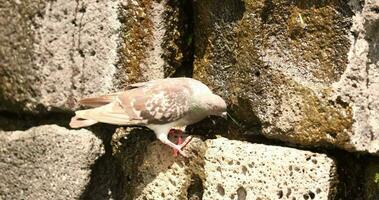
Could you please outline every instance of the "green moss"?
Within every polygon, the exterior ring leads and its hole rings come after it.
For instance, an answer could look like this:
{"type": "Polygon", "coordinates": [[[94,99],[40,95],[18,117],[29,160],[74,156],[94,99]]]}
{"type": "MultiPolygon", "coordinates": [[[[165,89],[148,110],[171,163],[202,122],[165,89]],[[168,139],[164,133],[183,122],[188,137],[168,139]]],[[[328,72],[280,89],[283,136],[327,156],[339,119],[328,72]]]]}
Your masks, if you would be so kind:
{"type": "Polygon", "coordinates": [[[366,197],[365,199],[371,200],[378,199],[379,197],[379,160],[373,158],[367,165],[365,176],[365,191],[366,197]]]}
{"type": "Polygon", "coordinates": [[[198,1],[195,5],[195,12],[199,17],[195,21],[195,37],[196,53],[194,77],[202,81],[227,100],[233,116],[247,128],[261,126],[264,135],[306,145],[335,144],[342,146],[347,145],[353,121],[351,107],[331,98],[330,85],[339,80],[347,65],[347,56],[350,45],[348,38],[350,27],[351,12],[345,1],[318,1],[246,0],[244,1],[226,1],[221,3],[217,1],[198,1]]]}
{"type": "Polygon", "coordinates": [[[374,182],[379,184],[379,172],[377,172],[376,174],[375,172],[374,178],[374,182]]]}
{"type": "Polygon", "coordinates": [[[333,101],[328,101],[331,91],[327,90],[322,91],[323,98],[319,99],[313,91],[307,88],[298,85],[294,87],[294,95],[299,95],[302,100],[298,108],[292,108],[295,109],[299,109],[302,115],[301,120],[294,125],[294,131],[293,135],[300,144],[319,144],[324,142],[342,145],[348,142],[349,138],[349,134],[351,130],[353,122],[351,107],[344,107],[333,101]]]}
{"type": "Polygon", "coordinates": [[[147,56],[146,52],[147,52],[153,38],[153,23],[150,16],[151,16],[153,9],[153,1],[143,0],[138,2],[140,4],[137,6],[131,3],[124,7],[120,7],[120,14],[122,17],[122,31],[123,44],[119,49],[120,59],[119,64],[120,68],[120,72],[119,77],[125,77],[123,82],[119,83],[119,87],[121,88],[125,86],[129,83],[138,82],[147,80],[142,80],[143,76],[140,67],[141,63],[147,56]]]}

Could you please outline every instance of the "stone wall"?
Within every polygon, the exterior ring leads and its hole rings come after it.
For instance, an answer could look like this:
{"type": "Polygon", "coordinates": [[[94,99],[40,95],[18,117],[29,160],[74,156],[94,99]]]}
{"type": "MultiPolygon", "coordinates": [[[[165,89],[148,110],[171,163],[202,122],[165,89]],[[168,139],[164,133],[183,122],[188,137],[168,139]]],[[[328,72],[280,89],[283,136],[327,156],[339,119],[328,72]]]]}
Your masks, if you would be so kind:
{"type": "Polygon", "coordinates": [[[241,0],[196,0],[168,1],[148,0],[78,0],[72,1],[54,0],[0,1],[0,199],[236,199],[241,200],[262,199],[378,199],[379,192],[379,3],[374,0],[327,1],[241,0]],[[187,128],[187,133],[196,136],[185,150],[190,157],[173,157],[171,149],[157,141],[154,134],[146,128],[130,128],[100,124],[85,129],[71,130],[68,125],[73,112],[81,107],[76,102],[84,97],[108,93],[123,89],[130,83],[174,76],[191,76],[203,82],[226,100],[230,116],[228,120],[210,118],[187,128]]]}

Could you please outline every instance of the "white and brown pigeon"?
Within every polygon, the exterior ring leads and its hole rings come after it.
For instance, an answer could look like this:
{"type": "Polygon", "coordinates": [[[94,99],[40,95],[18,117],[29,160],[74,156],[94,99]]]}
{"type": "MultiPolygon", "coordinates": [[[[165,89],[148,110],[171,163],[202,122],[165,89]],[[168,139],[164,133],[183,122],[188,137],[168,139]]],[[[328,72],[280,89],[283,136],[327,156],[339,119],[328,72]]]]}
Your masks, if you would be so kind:
{"type": "Polygon", "coordinates": [[[76,115],[71,119],[70,126],[73,128],[77,128],[89,126],[99,122],[120,125],[137,125],[144,126],[154,131],[158,139],[184,156],[187,156],[182,150],[192,138],[188,136],[182,144],[175,144],[168,140],[168,134],[171,129],[178,129],[184,131],[186,126],[197,122],[205,118],[210,115],[222,116],[226,116],[226,103],[220,96],[213,94],[211,90],[201,82],[191,78],[168,78],[166,79],[160,79],[147,82],[132,84],[125,91],[91,98],[87,98],[80,100],[81,104],[96,108],[76,111],[76,115]]]}

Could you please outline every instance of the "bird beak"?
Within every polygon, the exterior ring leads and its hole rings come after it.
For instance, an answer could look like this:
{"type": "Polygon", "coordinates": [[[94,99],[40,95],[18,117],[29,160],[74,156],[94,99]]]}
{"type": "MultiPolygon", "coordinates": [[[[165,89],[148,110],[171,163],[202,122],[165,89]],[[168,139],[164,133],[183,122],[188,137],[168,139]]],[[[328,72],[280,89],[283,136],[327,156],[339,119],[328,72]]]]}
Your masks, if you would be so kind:
{"type": "Polygon", "coordinates": [[[227,119],[227,112],[223,112],[220,116],[225,119],[227,119]]]}

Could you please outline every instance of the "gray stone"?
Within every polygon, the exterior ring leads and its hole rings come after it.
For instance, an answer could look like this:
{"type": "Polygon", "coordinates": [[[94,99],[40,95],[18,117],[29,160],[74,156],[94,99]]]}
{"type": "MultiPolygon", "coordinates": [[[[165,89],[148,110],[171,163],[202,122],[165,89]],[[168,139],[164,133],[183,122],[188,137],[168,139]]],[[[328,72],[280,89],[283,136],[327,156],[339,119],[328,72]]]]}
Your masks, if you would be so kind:
{"type": "Polygon", "coordinates": [[[189,145],[185,147],[184,151],[189,155],[189,159],[179,156],[174,158],[172,149],[155,138],[155,135],[144,132],[143,129],[129,129],[127,130],[121,130],[117,131],[113,138],[114,155],[120,162],[123,169],[125,188],[126,199],[140,199],[144,200],[163,199],[186,199],[188,194],[187,189],[191,186],[192,177],[197,174],[198,175],[202,173],[201,167],[203,164],[203,156],[205,152],[205,143],[198,138],[194,138],[189,145]]]}
{"type": "Polygon", "coordinates": [[[332,159],[325,155],[296,149],[229,140],[224,138],[210,139],[205,142],[195,137],[184,150],[190,156],[186,158],[172,156],[172,149],[158,141],[153,137],[147,136],[136,130],[133,130],[125,135],[125,132],[117,135],[113,140],[117,145],[115,156],[122,164],[125,177],[126,199],[202,199],[206,200],[217,199],[292,199],[333,199],[336,193],[335,185],[337,181],[335,163],[332,159]]]}
{"type": "Polygon", "coordinates": [[[182,41],[184,26],[180,17],[180,3],[166,3],[166,1],[128,1],[114,0],[110,1],[96,0],[67,1],[63,0],[51,1],[42,0],[24,1],[1,0],[2,10],[0,17],[0,81],[3,85],[0,89],[0,110],[40,112],[54,110],[70,110],[78,108],[77,100],[86,96],[108,93],[123,88],[127,83],[166,77],[175,72],[176,67],[182,63],[184,43],[182,41]]]}
{"type": "MultiPolygon", "coordinates": [[[[333,84],[333,89],[336,91],[334,95],[338,97],[351,107],[353,115],[353,122],[351,133],[349,134],[350,142],[346,144],[346,148],[353,148],[360,151],[367,151],[371,153],[379,154],[379,65],[379,13],[374,10],[379,10],[379,1],[371,0],[373,1],[365,1],[363,8],[357,7],[357,13],[353,18],[353,25],[351,29],[354,36],[350,37],[352,45],[348,54],[349,62],[346,69],[339,80],[333,84]]],[[[358,6],[353,4],[352,6],[358,6]]]]}
{"type": "Polygon", "coordinates": [[[333,199],[336,191],[333,184],[337,181],[336,177],[335,162],[326,155],[290,148],[273,146],[228,140],[224,138],[219,138],[214,140],[208,140],[207,143],[208,148],[205,155],[205,161],[204,170],[205,174],[204,191],[203,200],[220,199],[236,199],[240,200],[253,199],[333,199]]]}
{"type": "Polygon", "coordinates": [[[78,199],[84,192],[89,181],[91,172],[91,167],[97,158],[104,153],[101,140],[96,137],[90,132],[84,129],[72,131],[65,128],[54,125],[45,125],[29,129],[26,131],[0,132],[0,199],[78,199]]]}
{"type": "Polygon", "coordinates": [[[224,2],[207,0],[194,2],[196,16],[195,25],[195,48],[194,77],[202,81],[227,100],[230,108],[230,114],[245,128],[246,132],[254,132],[257,128],[267,137],[307,146],[335,146],[352,151],[363,151],[377,154],[379,146],[378,117],[378,99],[375,91],[378,74],[377,54],[377,15],[374,4],[367,0],[363,9],[342,1],[337,2],[327,1],[290,1],[276,0],[272,1],[230,0],[224,2]]]}

